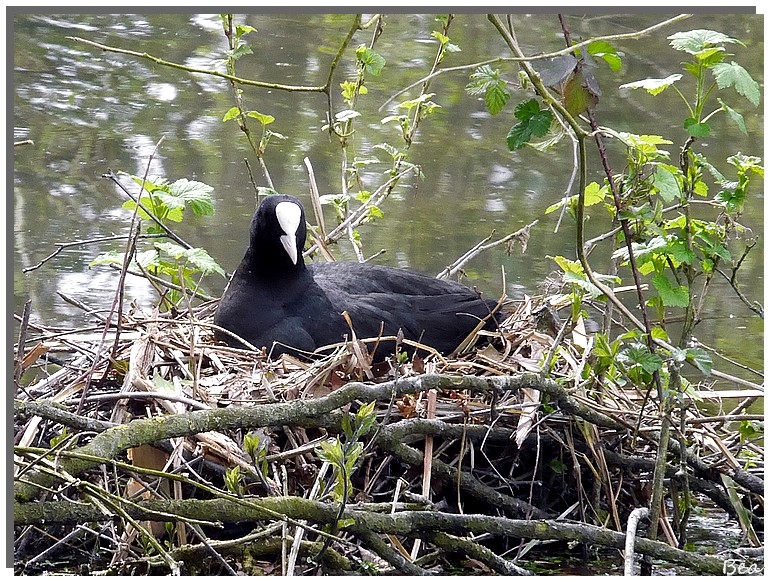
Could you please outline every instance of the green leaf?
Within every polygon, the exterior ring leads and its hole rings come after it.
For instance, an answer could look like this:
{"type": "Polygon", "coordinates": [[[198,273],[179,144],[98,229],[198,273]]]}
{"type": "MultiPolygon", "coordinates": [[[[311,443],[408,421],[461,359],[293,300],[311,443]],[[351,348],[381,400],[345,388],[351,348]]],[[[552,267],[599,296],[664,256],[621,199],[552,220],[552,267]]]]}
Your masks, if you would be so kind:
{"type": "Polygon", "coordinates": [[[676,175],[664,165],[658,165],[655,170],[654,177],[655,185],[661,197],[666,203],[670,203],[681,196],[681,190],[676,175]]]}
{"type": "Polygon", "coordinates": [[[88,264],[89,268],[99,265],[112,264],[123,266],[124,253],[116,251],[109,251],[99,255],[88,264]]]}
{"type": "Polygon", "coordinates": [[[153,384],[159,389],[168,393],[172,394],[176,393],[176,389],[174,383],[166,379],[156,370],[153,374],[152,379],[153,384]]]}
{"type": "Polygon", "coordinates": [[[414,107],[427,101],[436,94],[434,93],[430,93],[426,94],[421,94],[419,97],[399,103],[396,107],[399,108],[404,108],[411,111],[414,107]]]}
{"type": "Polygon", "coordinates": [[[531,99],[527,101],[519,103],[514,110],[514,116],[521,121],[526,121],[536,115],[540,111],[540,107],[536,99],[531,99]]]}
{"type": "Polygon", "coordinates": [[[187,249],[173,242],[157,242],[154,247],[178,261],[193,264],[202,274],[207,275],[213,273],[217,273],[225,277],[227,276],[224,271],[208,253],[205,249],[197,248],[187,249]]]}
{"type": "Polygon", "coordinates": [[[362,45],[356,51],[356,56],[358,60],[364,66],[364,70],[368,73],[376,76],[380,74],[386,63],[386,60],[380,55],[371,49],[362,45]]]}
{"type": "Polygon", "coordinates": [[[618,132],[616,135],[626,146],[635,150],[646,157],[651,158],[658,157],[669,158],[668,152],[664,150],[659,150],[656,146],[664,144],[672,144],[673,142],[657,135],[638,135],[625,132],[618,132]]]}
{"type": "Polygon", "coordinates": [[[577,274],[584,275],[584,271],[582,266],[579,261],[570,260],[565,257],[561,256],[554,256],[556,257],[551,257],[557,264],[565,273],[572,273],[577,274]]]}
{"type": "Polygon", "coordinates": [[[256,29],[249,25],[236,25],[235,30],[236,28],[236,34],[239,38],[249,33],[257,31],[256,29]]]}
{"type": "Polygon", "coordinates": [[[761,434],[762,432],[759,428],[760,425],[755,421],[742,420],[738,428],[738,432],[742,440],[747,440],[752,438],[761,434]]]}
{"type": "Polygon", "coordinates": [[[600,203],[604,201],[608,192],[607,188],[600,187],[598,183],[592,182],[586,186],[584,199],[585,201],[585,206],[591,206],[600,203]]]}
{"type": "Polygon", "coordinates": [[[694,54],[695,58],[699,61],[700,65],[706,67],[711,67],[716,64],[723,61],[726,55],[726,53],[723,47],[714,47],[705,49],[694,54]]]}
{"type": "Polygon", "coordinates": [[[590,282],[585,275],[578,275],[574,273],[566,272],[563,276],[563,282],[575,285],[590,294],[592,298],[597,298],[602,295],[601,290],[590,282]]]}
{"type": "Polygon", "coordinates": [[[275,117],[271,115],[265,114],[260,113],[256,111],[250,111],[245,114],[249,117],[258,119],[263,126],[265,126],[275,121],[275,117]]]}
{"type": "Polygon", "coordinates": [[[475,69],[469,78],[472,81],[465,86],[466,92],[471,95],[479,95],[485,92],[489,86],[498,83],[500,80],[500,71],[492,68],[488,65],[483,65],[475,69]]]}
{"type": "Polygon", "coordinates": [[[605,62],[607,62],[613,72],[619,72],[622,68],[622,60],[618,55],[614,54],[602,54],[601,57],[605,62]]]}
{"type": "MultiPolygon", "coordinates": [[[[137,203],[132,200],[127,200],[121,205],[125,210],[133,211],[137,207],[137,203]]],[[[137,215],[143,220],[151,220],[151,216],[140,207],[137,212],[137,215]]],[[[141,204],[146,204],[151,201],[148,196],[143,196],[141,200],[141,204]]]]}
{"type": "Polygon", "coordinates": [[[351,101],[355,95],[355,91],[357,84],[354,82],[349,81],[345,81],[340,83],[341,91],[344,101],[351,101]]]}
{"type": "Polygon", "coordinates": [[[727,158],[727,162],[736,167],[740,175],[741,174],[745,174],[749,171],[756,173],[760,176],[764,177],[764,169],[761,163],[761,158],[754,156],[748,156],[739,153],[727,158]]]}
{"type": "Polygon", "coordinates": [[[760,90],[759,85],[743,67],[733,61],[730,64],[722,63],[715,65],[711,68],[718,86],[721,89],[732,86],[734,86],[737,92],[749,100],[754,106],[758,106],[760,101],[760,90]]]}
{"type": "Polygon", "coordinates": [[[373,149],[379,149],[387,153],[395,159],[401,156],[401,152],[393,146],[387,143],[381,143],[373,145],[373,149]]]}
{"type": "Polygon", "coordinates": [[[322,459],[337,467],[342,466],[343,464],[343,456],[341,443],[337,440],[333,440],[331,441],[322,441],[320,444],[320,450],[316,449],[317,454],[322,459]]]}
{"type": "Polygon", "coordinates": [[[158,253],[155,249],[151,249],[146,251],[140,252],[135,255],[135,260],[141,267],[146,268],[155,267],[159,265],[158,259],[159,259],[158,253]]]}
{"type": "Polygon", "coordinates": [[[566,464],[558,458],[554,457],[548,462],[548,466],[555,474],[561,475],[566,473],[568,468],[566,464]]]}
{"type": "Polygon", "coordinates": [[[725,104],[720,98],[717,99],[720,104],[722,108],[727,114],[730,119],[737,125],[739,129],[744,135],[748,135],[748,133],[745,124],[744,117],[739,113],[725,104]]]}
{"type": "Polygon", "coordinates": [[[729,251],[720,241],[718,235],[710,233],[705,230],[701,230],[696,233],[696,238],[703,240],[706,244],[702,248],[702,250],[706,256],[711,258],[718,257],[729,262],[731,259],[731,255],[729,251]]]}
{"type": "Polygon", "coordinates": [[[539,152],[545,153],[552,149],[556,145],[566,136],[566,132],[560,130],[559,132],[553,133],[548,137],[541,141],[530,141],[529,146],[539,152]]]}
{"type": "Polygon", "coordinates": [[[211,194],[213,187],[201,182],[188,180],[186,178],[182,178],[169,185],[168,189],[168,193],[158,193],[158,197],[170,208],[181,206],[189,205],[195,214],[201,216],[209,216],[214,214],[213,204],[211,198],[211,194]]]}
{"type": "Polygon", "coordinates": [[[635,343],[623,352],[629,363],[640,366],[647,373],[651,374],[662,369],[663,361],[661,357],[656,354],[652,354],[646,346],[639,343],[635,343]]]}
{"type": "Polygon", "coordinates": [[[353,430],[351,418],[351,413],[347,412],[342,415],[341,421],[341,425],[343,432],[348,440],[353,438],[353,430]]]}
{"type": "Polygon", "coordinates": [[[699,179],[693,186],[693,193],[702,197],[707,197],[709,190],[708,185],[704,181],[699,179]]]}
{"type": "Polygon", "coordinates": [[[659,327],[653,327],[651,331],[651,335],[653,339],[664,340],[662,341],[668,342],[670,341],[667,332],[663,328],[659,327]]]}
{"type": "Polygon", "coordinates": [[[485,105],[488,111],[493,115],[499,113],[503,108],[510,96],[510,94],[507,90],[504,82],[500,81],[499,83],[493,84],[488,87],[485,93],[484,98],[485,105]]]}
{"type": "Polygon", "coordinates": [[[223,118],[223,121],[229,121],[229,120],[237,118],[240,114],[240,109],[237,107],[231,107],[226,113],[223,118]]]}
{"type": "Polygon", "coordinates": [[[560,209],[562,207],[566,204],[569,204],[577,197],[573,196],[572,197],[559,199],[559,201],[547,207],[543,214],[549,214],[556,210],[560,209]]]}
{"type": "Polygon", "coordinates": [[[659,273],[652,277],[651,282],[656,289],[664,305],[670,307],[687,307],[690,301],[688,288],[684,286],[674,287],[664,273],[659,273]]]}
{"type": "Polygon", "coordinates": [[[170,242],[159,242],[155,243],[155,247],[159,250],[170,256],[175,259],[179,259],[183,256],[187,249],[176,243],[170,242]]]}
{"type": "Polygon", "coordinates": [[[745,189],[736,187],[737,188],[721,190],[714,198],[715,201],[724,205],[729,212],[741,212],[744,206],[746,198],[746,193],[745,189]]]}
{"type": "Polygon", "coordinates": [[[514,151],[525,146],[532,136],[531,130],[525,123],[519,123],[511,128],[506,137],[507,146],[510,151],[514,151]]]}
{"type": "Polygon", "coordinates": [[[188,262],[196,266],[204,276],[214,273],[216,273],[226,278],[226,273],[222,268],[209,254],[205,249],[199,248],[194,248],[186,250],[184,257],[188,262]]]}
{"type": "Polygon", "coordinates": [[[518,104],[514,111],[514,116],[522,121],[510,129],[507,138],[507,142],[509,150],[513,151],[522,147],[528,142],[533,135],[540,137],[544,136],[547,132],[553,120],[553,114],[548,110],[541,110],[538,102],[534,99],[529,99],[531,100],[518,104]]]}
{"type": "MultiPolygon", "coordinates": [[[[645,243],[633,242],[631,246],[635,257],[639,259],[646,257],[667,248],[668,244],[667,240],[661,236],[655,236],[652,239],[645,243]]],[[[629,257],[629,251],[626,245],[618,248],[612,255],[612,259],[619,259],[623,261],[628,261],[629,257]]]]}
{"type": "Polygon", "coordinates": [[[630,83],[623,84],[619,88],[623,89],[624,88],[634,89],[641,88],[647,90],[652,96],[657,95],[682,78],[682,74],[673,74],[663,79],[646,79],[630,83]]]}
{"type": "Polygon", "coordinates": [[[618,53],[614,46],[606,41],[594,41],[588,45],[587,50],[593,56],[605,60],[614,72],[620,71],[622,67],[622,63],[621,59],[622,53],[618,53]]]}
{"type": "Polygon", "coordinates": [[[548,110],[542,110],[528,120],[528,124],[531,129],[532,134],[538,137],[542,137],[546,135],[553,120],[553,114],[548,110]]]}
{"type": "Polygon", "coordinates": [[[668,249],[673,260],[680,264],[693,264],[697,257],[695,252],[687,246],[686,241],[677,237],[671,237],[669,240],[668,249]]]}
{"type": "Polygon", "coordinates": [[[131,179],[141,187],[143,187],[146,192],[151,193],[159,189],[161,189],[167,186],[167,180],[161,177],[155,176],[145,179],[142,177],[133,175],[129,175],[131,179]]]}
{"type": "Polygon", "coordinates": [[[705,376],[710,376],[713,364],[711,357],[707,352],[699,348],[687,348],[686,351],[688,358],[705,376]]]}
{"type": "Polygon", "coordinates": [[[689,116],[684,122],[683,126],[686,130],[691,136],[701,138],[708,137],[710,134],[710,127],[707,123],[699,122],[695,119],[689,116]]]}
{"type": "Polygon", "coordinates": [[[244,450],[251,456],[252,460],[257,460],[260,447],[260,438],[259,434],[255,431],[251,431],[244,436],[243,440],[244,450]]]}
{"type": "Polygon", "coordinates": [[[678,348],[674,347],[671,353],[672,360],[677,364],[681,364],[685,362],[687,356],[686,351],[678,348]]]}
{"type": "Polygon", "coordinates": [[[696,29],[689,31],[676,33],[669,36],[670,45],[676,50],[682,51],[694,55],[714,45],[729,44],[744,44],[739,41],[719,32],[702,29],[696,29]]]}
{"type": "Polygon", "coordinates": [[[462,52],[462,50],[457,44],[449,42],[444,47],[447,53],[448,52],[462,52]]]}
{"type": "Polygon", "coordinates": [[[433,31],[431,34],[432,37],[436,39],[443,45],[447,44],[450,40],[449,37],[437,31],[433,31]]]}
{"type": "Polygon", "coordinates": [[[252,54],[253,52],[250,46],[243,44],[233,49],[225,51],[225,53],[230,59],[237,60],[246,55],[252,54]]]}
{"type": "Polygon", "coordinates": [[[375,402],[371,402],[362,406],[356,414],[356,423],[358,427],[356,433],[356,439],[367,435],[375,424],[377,419],[375,409],[375,402]]]}
{"type": "Polygon", "coordinates": [[[618,352],[621,343],[617,340],[611,343],[609,341],[605,334],[595,334],[595,342],[592,351],[599,357],[614,360],[618,352]]]}

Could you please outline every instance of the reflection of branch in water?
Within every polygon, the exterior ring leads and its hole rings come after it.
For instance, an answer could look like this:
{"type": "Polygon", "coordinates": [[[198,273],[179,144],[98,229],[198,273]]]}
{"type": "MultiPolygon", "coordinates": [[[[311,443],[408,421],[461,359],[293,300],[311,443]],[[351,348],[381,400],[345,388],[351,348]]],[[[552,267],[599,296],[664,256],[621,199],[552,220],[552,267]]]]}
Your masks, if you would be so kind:
{"type": "MultiPolygon", "coordinates": [[[[64,243],[56,243],[57,249],[43,259],[37,264],[33,266],[24,268],[21,272],[26,273],[35,270],[41,267],[47,262],[55,257],[66,248],[77,246],[97,243],[114,240],[125,240],[128,235],[115,235],[113,236],[99,237],[92,239],[81,240],[64,243]]],[[[157,234],[151,234],[139,235],[139,238],[155,238],[164,237],[165,235],[159,233],[157,234]]]]}

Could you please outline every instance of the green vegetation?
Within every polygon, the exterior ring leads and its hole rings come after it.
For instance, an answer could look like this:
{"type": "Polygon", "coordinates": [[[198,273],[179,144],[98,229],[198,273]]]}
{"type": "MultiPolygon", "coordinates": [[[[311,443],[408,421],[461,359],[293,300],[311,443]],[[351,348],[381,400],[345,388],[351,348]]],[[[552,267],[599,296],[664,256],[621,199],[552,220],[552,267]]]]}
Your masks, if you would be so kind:
{"type": "MultiPolygon", "coordinates": [[[[374,362],[352,341],[325,360],[272,362],[250,352],[207,344],[206,276],[227,277],[206,250],[188,244],[174,232],[176,224],[214,213],[214,188],[190,177],[129,176],[131,225],[126,246],[97,256],[89,267],[107,267],[144,276],[156,288],[159,307],[170,314],[162,323],[183,325],[170,339],[136,325],[141,341],[124,339],[108,356],[95,349],[90,374],[105,385],[123,386],[107,407],[150,417],[114,426],[81,416],[91,379],[85,383],[79,369],[72,393],[83,392],[76,412],[19,398],[24,415],[50,415],[59,432],[15,450],[24,480],[14,484],[19,513],[33,524],[38,509],[31,502],[41,489],[97,502],[58,506],[55,525],[99,521],[105,514],[137,531],[146,571],[178,572],[183,565],[200,562],[184,554],[188,527],[204,540],[203,530],[226,523],[266,524],[282,569],[305,571],[428,574],[431,570],[512,574],[538,540],[620,549],[622,531],[633,505],[646,504],[651,510],[646,539],[638,540],[643,554],[714,574],[721,561],[697,551],[688,539],[688,521],[708,494],[740,525],[746,540],[758,544],[763,425],[746,414],[748,399],[718,423],[730,434],[729,444],[719,440],[725,432],[694,433],[690,413],[700,403],[698,389],[711,378],[732,380],[696,338],[707,298],[717,281],[724,280],[748,310],[763,318],[763,308],[741,293],[741,267],[757,242],[742,220],[747,201],[759,195],[765,168],[752,151],[712,160],[703,140],[718,138],[720,116],[747,135],[746,108],[757,108],[761,87],[739,62],[747,58],[740,40],[712,30],[683,30],[682,16],[641,31],[574,42],[565,20],[558,19],[566,48],[536,57],[523,53],[512,20],[486,15],[510,55],[464,64],[456,14],[437,15],[423,35],[433,59],[414,84],[392,88],[387,113],[373,110],[373,87],[394,65],[383,41],[387,16],[353,15],[346,35],[327,51],[323,85],[278,84],[241,77],[245,64],[262,57],[251,44],[259,28],[239,22],[240,16],[221,14],[222,53],[214,56],[212,69],[188,66],[135,51],[75,38],[73,42],[190,74],[207,75],[231,90],[231,101],[212,114],[241,141],[260,170],[245,161],[255,199],[276,191],[268,165],[278,145],[295,136],[278,133],[280,115],[250,89],[321,95],[327,104],[317,135],[335,145],[338,183],[331,194],[319,194],[311,163],[306,157],[312,204],[308,206],[308,255],[332,260],[346,240],[361,262],[369,259],[360,226],[389,219],[384,203],[405,177],[425,177],[417,161],[422,129],[442,119],[450,103],[437,79],[462,71],[462,99],[477,99],[500,127],[499,148],[511,156],[533,155],[545,168],[556,147],[574,150],[574,168],[564,197],[541,209],[545,220],[572,219],[574,248],[548,257],[559,271],[558,289],[542,302],[560,313],[546,333],[531,309],[474,355],[453,360],[425,352],[410,358],[405,350],[383,363],[374,362]],[[662,77],[608,86],[597,79],[597,66],[614,78],[628,57],[619,47],[677,26],[668,43],[682,58],[662,77]],[[680,96],[681,108],[622,130],[602,124],[602,106],[613,99],[634,98],[641,111],[653,109],[664,92],[680,96]],[[172,443],[175,457],[161,471],[115,458],[142,444],[172,443]],[[128,474],[174,486],[151,500],[138,496],[123,507],[118,492],[128,474]],[[467,535],[525,540],[518,553],[502,556],[467,535]],[[667,544],[657,539],[661,507],[671,507],[667,544]],[[356,135],[374,125],[387,139],[362,146],[356,135]],[[161,546],[143,520],[164,520],[166,535],[161,546]],[[704,460],[710,438],[730,462],[704,460]],[[137,404],[130,380],[159,400],[137,404]],[[181,458],[182,444],[195,443],[196,462],[181,458]],[[368,484],[385,474],[377,503],[368,484]],[[70,505],[78,505],[85,516],[68,522],[70,505]],[[436,419],[436,397],[450,412],[436,419]],[[587,320],[598,321],[598,330],[586,333],[587,320]],[[469,556],[461,567],[445,558],[469,556]],[[204,432],[222,438],[195,442],[204,432]],[[441,507],[430,491],[441,487],[441,507]]],[[[269,571],[256,554],[266,547],[262,530],[247,540],[248,550],[234,559],[206,541],[204,549],[235,575],[228,561],[243,567],[242,573],[269,571]]],[[[474,251],[509,245],[515,233],[474,251]]],[[[102,394],[88,401],[99,416],[102,394]]],[[[453,265],[458,272],[474,253],[453,265]]]]}

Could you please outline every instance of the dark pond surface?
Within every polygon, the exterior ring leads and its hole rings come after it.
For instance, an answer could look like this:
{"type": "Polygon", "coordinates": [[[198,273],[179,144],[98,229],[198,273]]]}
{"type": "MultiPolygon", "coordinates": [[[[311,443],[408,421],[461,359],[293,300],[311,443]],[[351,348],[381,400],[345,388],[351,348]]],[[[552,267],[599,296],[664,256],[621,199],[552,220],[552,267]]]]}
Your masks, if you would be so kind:
{"type": "MultiPolygon", "coordinates": [[[[186,217],[177,230],[186,241],[208,250],[229,273],[235,268],[245,249],[255,198],[244,159],[249,159],[259,186],[266,185],[250,150],[233,122],[222,123],[223,114],[235,104],[229,87],[222,79],[166,68],[141,59],[99,51],[68,38],[75,36],[202,68],[214,68],[227,46],[218,16],[181,14],[112,15],[32,14],[14,16],[14,138],[35,143],[15,148],[12,212],[14,233],[13,270],[15,312],[31,298],[34,320],[52,326],[86,326],[91,318],[56,295],[59,290],[98,310],[109,307],[119,278],[107,267],[87,268],[90,261],[103,251],[124,249],[123,240],[71,246],[37,269],[30,270],[63,243],[128,233],[130,213],[120,208],[126,197],[102,176],[108,169],[142,175],[159,138],[164,137],[150,170],[172,181],[185,176],[214,186],[215,217],[186,217]]],[[[499,296],[503,267],[509,296],[538,292],[540,283],[556,268],[549,256],[574,256],[574,223],[567,218],[555,234],[558,212],[544,215],[544,210],[562,197],[572,170],[572,148],[566,142],[547,154],[529,150],[509,153],[504,140],[513,122],[512,105],[531,96],[515,87],[508,107],[498,117],[488,114],[480,100],[465,93],[469,70],[440,75],[430,86],[441,111],[425,120],[408,155],[423,171],[424,179],[406,178],[382,207],[385,218],[360,230],[366,257],[385,249],[374,261],[436,274],[493,231],[500,237],[537,219],[526,254],[493,248],[466,265],[469,281],[490,295],[499,296]]],[[[739,39],[747,46],[734,46],[735,59],[763,83],[763,16],[710,15],[692,17],[641,39],[615,43],[625,55],[620,73],[600,65],[595,72],[603,94],[597,114],[601,124],[623,131],[664,135],[674,141],[673,156],[685,138],[681,125],[686,113],[672,90],[654,98],[642,91],[617,90],[623,83],[680,72],[681,54],[669,47],[666,36],[678,31],[707,27],[739,39]]],[[[384,183],[390,160],[373,145],[385,142],[400,146],[393,124],[380,124],[397,102],[417,95],[415,88],[384,107],[390,98],[429,73],[437,47],[430,33],[439,28],[432,15],[389,15],[375,49],[388,60],[382,75],[367,77],[368,94],[361,98],[349,156],[377,161],[362,176],[370,192],[384,183]]],[[[308,200],[308,181],[302,158],[310,158],[322,194],[341,191],[340,145],[323,130],[327,99],[321,94],[244,88],[245,107],[276,117],[270,128],[287,137],[270,143],[265,160],[277,190],[308,200]]],[[[237,63],[239,76],[285,84],[323,85],[330,62],[353,21],[350,14],[250,15],[235,18],[258,29],[246,37],[254,52],[237,63]]],[[[712,289],[697,339],[752,367],[763,369],[763,325],[721,281],[712,289]]],[[[748,137],[719,115],[712,123],[715,137],[703,143],[710,160],[726,171],[725,158],[737,152],[763,156],[763,112],[732,92],[724,97],[745,115],[748,137]]],[[[511,55],[485,15],[457,15],[449,36],[462,50],[447,56],[442,66],[450,67],[511,55]]],[[[660,22],[671,15],[592,15],[567,17],[573,38],[632,32],[660,22]]],[[[512,20],[524,51],[535,54],[564,47],[558,20],[554,15],[516,15],[512,20]]],[[[742,266],[742,288],[749,300],[763,301],[763,244],[762,238],[742,266]]],[[[743,222],[760,236],[763,228],[763,190],[758,183],[751,191],[743,222]]],[[[353,49],[371,40],[371,30],[357,33],[336,74],[335,84],[353,77],[353,49]]],[[[143,279],[127,281],[128,296],[147,307],[157,299],[143,279]]],[[[214,277],[205,283],[211,295],[220,295],[226,280],[214,277]]],[[[598,234],[607,222],[597,209],[588,234],[598,234]]],[[[337,251],[340,259],[355,260],[350,246],[344,241],[337,251]]],[[[498,65],[507,79],[517,81],[515,65],[498,65]]],[[[590,179],[601,179],[600,166],[594,156],[590,179]]],[[[720,369],[743,376],[748,373],[719,362],[720,369]]],[[[607,268],[599,253],[592,258],[597,270],[607,268]]],[[[335,112],[345,108],[336,93],[335,112]]]]}

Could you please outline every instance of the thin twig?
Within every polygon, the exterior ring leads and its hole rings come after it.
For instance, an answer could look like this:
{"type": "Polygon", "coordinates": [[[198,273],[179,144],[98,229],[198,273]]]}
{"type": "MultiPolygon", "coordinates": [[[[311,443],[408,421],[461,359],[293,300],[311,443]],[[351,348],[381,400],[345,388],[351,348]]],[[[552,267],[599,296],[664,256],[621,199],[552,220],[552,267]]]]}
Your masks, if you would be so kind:
{"type": "Polygon", "coordinates": [[[453,263],[436,275],[436,278],[445,279],[452,277],[463,268],[466,263],[483,252],[490,249],[507,243],[513,239],[518,239],[522,241],[522,247],[526,248],[526,240],[529,236],[529,232],[539,221],[535,220],[513,233],[511,233],[502,238],[490,243],[488,241],[492,238],[492,234],[478,243],[453,263]]]}
{"type": "MultiPolygon", "coordinates": [[[[36,265],[22,269],[22,273],[26,273],[35,270],[41,267],[47,262],[55,257],[65,249],[77,246],[99,243],[109,241],[126,239],[128,235],[116,235],[112,236],[98,237],[93,239],[81,240],[64,243],[54,243],[57,249],[43,259],[36,265]]],[[[138,239],[157,238],[165,236],[165,235],[158,233],[151,234],[139,234],[138,239]]]]}

